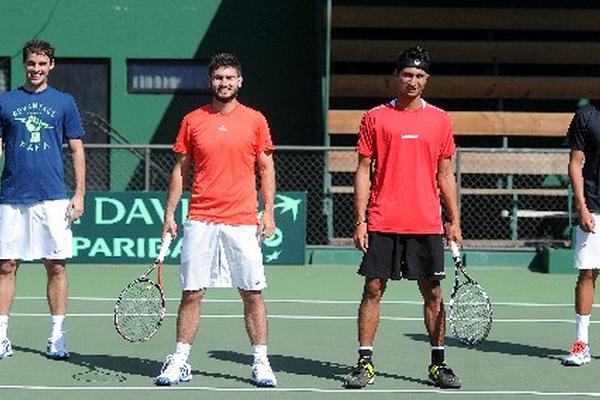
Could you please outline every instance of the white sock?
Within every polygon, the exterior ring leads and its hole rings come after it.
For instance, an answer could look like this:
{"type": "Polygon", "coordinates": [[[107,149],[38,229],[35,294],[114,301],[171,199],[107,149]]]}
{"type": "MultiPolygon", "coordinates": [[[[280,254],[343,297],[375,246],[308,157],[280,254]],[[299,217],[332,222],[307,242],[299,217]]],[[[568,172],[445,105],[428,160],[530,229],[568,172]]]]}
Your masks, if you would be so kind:
{"type": "Polygon", "coordinates": [[[254,362],[262,360],[267,360],[267,345],[253,345],[253,354],[254,362]]]}
{"type": "Polygon", "coordinates": [[[51,318],[51,337],[55,339],[64,336],[64,327],[65,315],[52,315],[51,318]]]}
{"type": "Polygon", "coordinates": [[[588,334],[591,315],[582,315],[576,314],[576,329],[577,341],[582,341],[587,344],[589,342],[589,338],[588,334]]]}
{"type": "Polygon", "coordinates": [[[188,359],[191,351],[191,344],[188,343],[178,342],[177,341],[175,353],[176,356],[182,358],[180,359],[186,360],[188,359]]]}
{"type": "Polygon", "coordinates": [[[0,341],[2,341],[7,338],[8,321],[9,317],[8,315],[0,315],[0,341]]]}

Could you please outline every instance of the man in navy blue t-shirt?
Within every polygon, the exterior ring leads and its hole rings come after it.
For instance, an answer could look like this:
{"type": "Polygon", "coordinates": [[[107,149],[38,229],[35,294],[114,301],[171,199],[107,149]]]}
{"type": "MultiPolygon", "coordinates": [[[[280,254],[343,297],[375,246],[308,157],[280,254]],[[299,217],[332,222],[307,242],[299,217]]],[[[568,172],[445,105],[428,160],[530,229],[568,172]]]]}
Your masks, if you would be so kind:
{"type": "Polygon", "coordinates": [[[69,355],[65,346],[64,326],[67,298],[67,279],[64,260],[72,257],[72,240],[71,223],[83,215],[85,187],[85,158],[82,140],[84,130],[74,98],[49,86],[48,77],[55,65],[54,47],[49,43],[37,39],[24,44],[22,57],[25,73],[24,86],[0,95],[0,155],[4,155],[4,164],[0,184],[0,359],[14,354],[7,334],[9,314],[15,290],[16,274],[20,261],[43,259],[48,279],[47,294],[52,323],[51,333],[47,343],[47,356],[56,359],[66,359],[69,355]],[[72,153],[76,185],[74,195],[69,201],[64,178],[63,142],[67,143],[72,153]]]}

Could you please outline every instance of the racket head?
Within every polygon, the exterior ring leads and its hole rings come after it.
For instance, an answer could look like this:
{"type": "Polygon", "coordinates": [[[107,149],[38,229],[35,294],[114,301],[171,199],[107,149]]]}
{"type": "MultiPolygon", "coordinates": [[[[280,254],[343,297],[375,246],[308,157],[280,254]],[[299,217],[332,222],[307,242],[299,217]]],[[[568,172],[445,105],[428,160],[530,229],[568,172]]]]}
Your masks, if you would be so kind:
{"type": "Polygon", "coordinates": [[[130,342],[142,342],[147,341],[157,332],[161,325],[166,313],[164,294],[160,286],[155,282],[149,279],[145,275],[129,283],[120,293],[114,307],[114,326],[118,333],[126,340],[130,342]]]}
{"type": "Polygon", "coordinates": [[[469,280],[456,287],[451,296],[449,304],[449,322],[453,337],[460,342],[470,347],[475,347],[487,338],[491,329],[493,320],[493,315],[491,302],[487,293],[479,284],[471,280],[469,280]]]}
{"type": "Polygon", "coordinates": [[[166,232],[163,237],[161,246],[156,260],[143,275],[129,283],[120,293],[114,306],[113,319],[115,330],[126,340],[133,342],[141,342],[149,340],[159,329],[166,314],[166,306],[162,284],[162,273],[163,261],[168,251],[173,238],[170,233],[166,232]],[[147,276],[158,266],[158,283],[151,280],[147,276]]]}

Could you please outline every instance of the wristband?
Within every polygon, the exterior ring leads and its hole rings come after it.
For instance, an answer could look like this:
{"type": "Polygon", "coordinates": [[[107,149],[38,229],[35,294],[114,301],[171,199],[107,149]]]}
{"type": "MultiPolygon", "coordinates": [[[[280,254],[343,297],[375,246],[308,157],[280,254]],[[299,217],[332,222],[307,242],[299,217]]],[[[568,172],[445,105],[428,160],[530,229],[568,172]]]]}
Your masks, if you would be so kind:
{"type": "Polygon", "coordinates": [[[358,226],[362,224],[366,224],[367,223],[366,219],[365,221],[359,221],[355,222],[355,226],[358,226]]]}

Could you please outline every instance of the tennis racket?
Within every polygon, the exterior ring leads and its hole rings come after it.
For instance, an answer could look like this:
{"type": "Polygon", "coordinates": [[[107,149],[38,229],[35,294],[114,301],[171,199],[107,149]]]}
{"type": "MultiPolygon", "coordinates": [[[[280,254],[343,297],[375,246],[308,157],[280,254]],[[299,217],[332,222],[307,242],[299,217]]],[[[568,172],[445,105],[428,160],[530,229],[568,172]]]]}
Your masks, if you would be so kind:
{"type": "Polygon", "coordinates": [[[449,322],[452,330],[452,334],[455,339],[467,345],[472,347],[476,346],[486,339],[491,329],[492,323],[492,307],[491,302],[487,293],[482,286],[472,279],[467,273],[461,258],[458,246],[454,241],[450,241],[450,247],[455,268],[455,277],[453,289],[449,303],[449,322]]]}
{"type": "Polygon", "coordinates": [[[150,268],[142,275],[128,284],[120,293],[114,307],[114,325],[118,333],[126,340],[132,342],[141,342],[149,340],[159,329],[166,312],[164,294],[162,288],[162,272],[163,262],[172,240],[171,234],[167,233],[163,239],[158,256],[150,268]],[[158,284],[147,276],[157,267],[158,284]]]}

